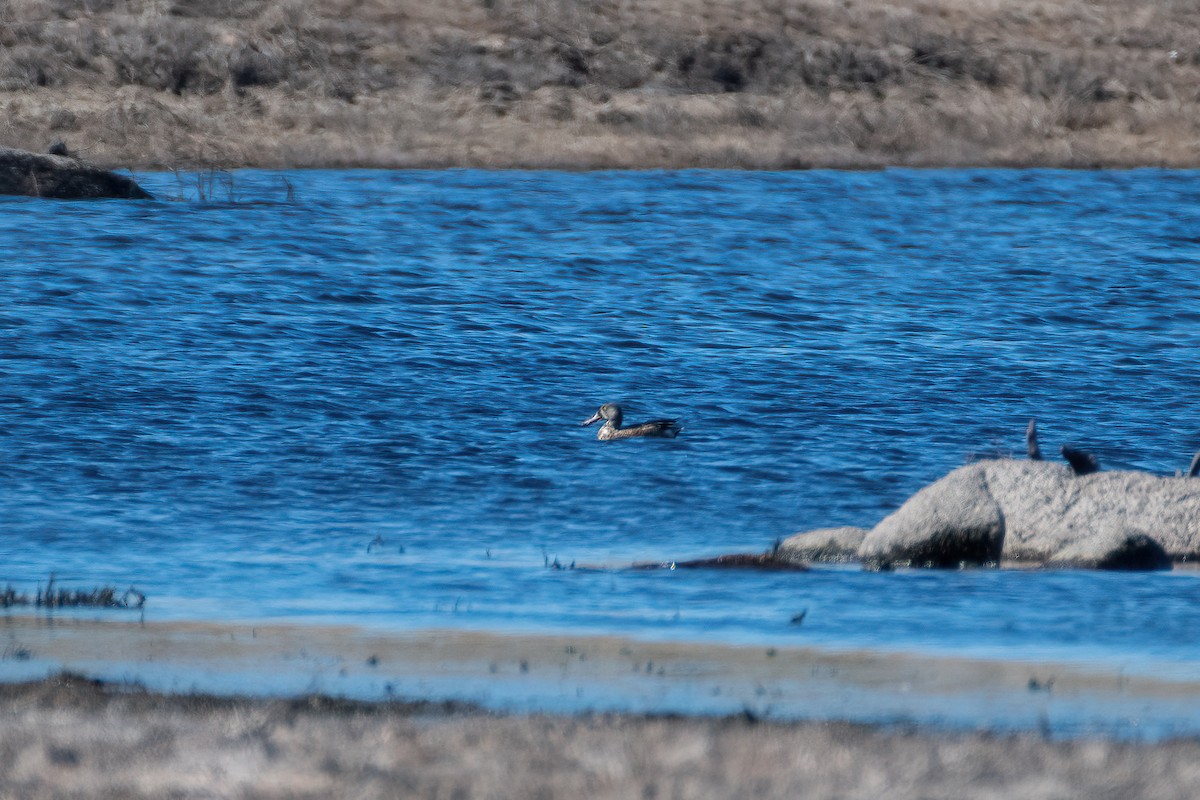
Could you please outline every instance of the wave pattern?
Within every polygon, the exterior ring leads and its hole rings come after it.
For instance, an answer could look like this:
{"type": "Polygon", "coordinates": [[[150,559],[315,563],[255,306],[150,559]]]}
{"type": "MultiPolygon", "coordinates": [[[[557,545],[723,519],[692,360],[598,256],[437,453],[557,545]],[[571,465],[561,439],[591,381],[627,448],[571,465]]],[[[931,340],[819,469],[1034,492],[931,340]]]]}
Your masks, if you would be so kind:
{"type": "MultiPolygon", "coordinates": [[[[163,616],[289,616],[407,626],[547,627],[722,639],[792,637],[819,643],[907,647],[1071,647],[1102,653],[1148,652],[1183,661],[1195,656],[1200,589],[1188,575],[1131,577],[1141,604],[1079,623],[1111,600],[1112,576],[960,574],[874,577],[840,569],[800,577],[546,571],[546,561],[611,564],[766,548],[779,535],[831,524],[871,525],[919,487],[973,456],[1020,451],[1026,420],[1036,415],[1047,447],[1070,441],[1095,450],[1104,466],[1174,472],[1200,447],[1195,377],[1200,330],[1200,177],[1191,172],[895,171],[872,173],[541,173],[449,172],[288,172],[297,200],[284,200],[278,173],[238,173],[243,202],[51,203],[6,198],[0,212],[0,559],[13,582],[46,577],[138,584],[163,616]],[[623,402],[627,417],[679,416],[686,430],[677,441],[601,444],[576,424],[606,400],[623,402]],[[1014,627],[976,624],[980,614],[1011,620],[1013,604],[1038,611],[1014,627]],[[802,632],[786,625],[795,609],[811,606],[802,632]]],[[[171,176],[148,175],[148,188],[169,189],[171,176]]]]}

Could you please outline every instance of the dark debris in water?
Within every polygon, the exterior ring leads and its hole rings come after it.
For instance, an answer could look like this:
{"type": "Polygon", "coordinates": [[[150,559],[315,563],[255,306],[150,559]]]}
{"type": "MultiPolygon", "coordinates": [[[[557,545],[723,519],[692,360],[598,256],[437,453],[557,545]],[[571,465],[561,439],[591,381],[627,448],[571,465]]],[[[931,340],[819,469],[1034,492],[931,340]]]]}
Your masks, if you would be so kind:
{"type": "Polygon", "coordinates": [[[55,578],[52,574],[45,587],[39,586],[35,594],[31,595],[17,590],[10,584],[0,593],[0,607],[7,608],[15,607],[58,608],[94,608],[143,609],[147,597],[143,593],[132,587],[122,592],[111,586],[96,587],[90,590],[81,590],[64,588],[56,585],[55,578]]]}
{"type": "Polygon", "coordinates": [[[640,571],[690,569],[748,569],[772,571],[806,572],[810,567],[805,563],[780,556],[778,546],[772,549],[763,553],[734,553],[705,558],[675,561],[662,561],[638,562],[622,567],[609,567],[597,565],[577,565],[573,560],[568,567],[562,564],[556,556],[552,561],[547,555],[545,559],[545,566],[550,569],[563,569],[587,571],[609,571],[613,569],[623,569],[640,571]]]}
{"type": "Polygon", "coordinates": [[[575,561],[571,561],[569,565],[566,565],[561,562],[557,556],[555,556],[552,561],[543,548],[544,565],[547,569],[556,570],[572,570],[576,569],[576,565],[575,561]]]}
{"type": "Polygon", "coordinates": [[[1032,692],[1051,692],[1055,681],[1054,676],[1040,682],[1036,677],[1030,677],[1028,684],[1028,689],[1032,692]]]}

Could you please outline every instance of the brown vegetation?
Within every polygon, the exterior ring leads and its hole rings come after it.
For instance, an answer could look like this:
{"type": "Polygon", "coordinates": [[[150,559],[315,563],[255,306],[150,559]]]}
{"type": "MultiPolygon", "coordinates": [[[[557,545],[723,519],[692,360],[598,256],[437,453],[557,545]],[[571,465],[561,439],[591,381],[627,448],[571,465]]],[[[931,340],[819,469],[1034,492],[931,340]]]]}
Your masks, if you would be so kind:
{"type": "Polygon", "coordinates": [[[1200,165],[1200,5],[1071,0],[604,0],[441,0],[9,0],[0,6],[0,144],[39,150],[60,137],[94,161],[142,166],[302,166],[749,167],[924,165],[1200,165]]]}
{"type": "Polygon", "coordinates": [[[45,609],[68,608],[110,608],[139,609],[144,607],[146,596],[132,587],[122,593],[112,586],[97,587],[90,590],[68,589],[55,585],[55,577],[52,573],[44,589],[39,585],[34,595],[19,591],[9,584],[0,593],[0,608],[23,607],[31,606],[45,609]]]}

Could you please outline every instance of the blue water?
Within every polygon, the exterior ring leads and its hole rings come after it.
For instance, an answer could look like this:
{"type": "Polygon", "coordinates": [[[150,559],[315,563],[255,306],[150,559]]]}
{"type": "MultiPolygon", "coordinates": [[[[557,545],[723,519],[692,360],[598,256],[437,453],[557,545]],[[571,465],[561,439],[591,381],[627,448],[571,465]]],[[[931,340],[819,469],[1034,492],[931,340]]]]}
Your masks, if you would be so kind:
{"type": "Polygon", "coordinates": [[[973,457],[1022,451],[1026,421],[1037,416],[1046,450],[1068,441],[1094,450],[1104,466],[1174,473],[1200,446],[1200,172],[962,171],[843,173],[244,172],[205,192],[169,174],[141,176],[166,201],[70,203],[0,198],[0,580],[30,591],[51,573],[70,586],[134,585],[148,595],[147,619],[292,619],[407,629],[431,627],[623,634],[644,637],[1064,658],[1200,678],[1200,575],[998,571],[865,573],[853,568],[819,568],[807,574],[554,570],[546,564],[608,565],[763,549],[796,530],[840,524],[871,526],[923,485],[973,457]],[[623,402],[628,420],[675,415],[686,427],[678,440],[601,443],[578,424],[606,400],[623,402]]]}

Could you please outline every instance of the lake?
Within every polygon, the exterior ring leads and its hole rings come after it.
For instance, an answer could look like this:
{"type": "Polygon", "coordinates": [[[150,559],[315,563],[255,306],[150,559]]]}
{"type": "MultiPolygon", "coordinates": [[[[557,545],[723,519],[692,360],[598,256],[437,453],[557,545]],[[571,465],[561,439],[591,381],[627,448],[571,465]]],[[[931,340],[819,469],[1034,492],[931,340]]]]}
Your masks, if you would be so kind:
{"type": "Polygon", "coordinates": [[[139,175],[165,201],[73,203],[0,198],[0,580],[30,592],[53,573],[62,585],[136,587],[148,595],[147,620],[278,620],[404,630],[429,628],[610,634],[647,638],[1063,659],[1200,679],[1200,573],[1001,572],[993,570],[875,573],[831,565],[803,574],[569,569],[762,550],[795,531],[833,525],[871,526],[922,486],[975,457],[1023,453],[1025,424],[1036,416],[1046,452],[1070,442],[1096,452],[1103,466],[1175,474],[1200,446],[1200,172],[892,171],[874,172],[239,172],[230,177],[139,175]],[[627,421],[676,416],[685,428],[677,440],[602,443],[578,424],[608,400],[623,403],[627,421]]]}

